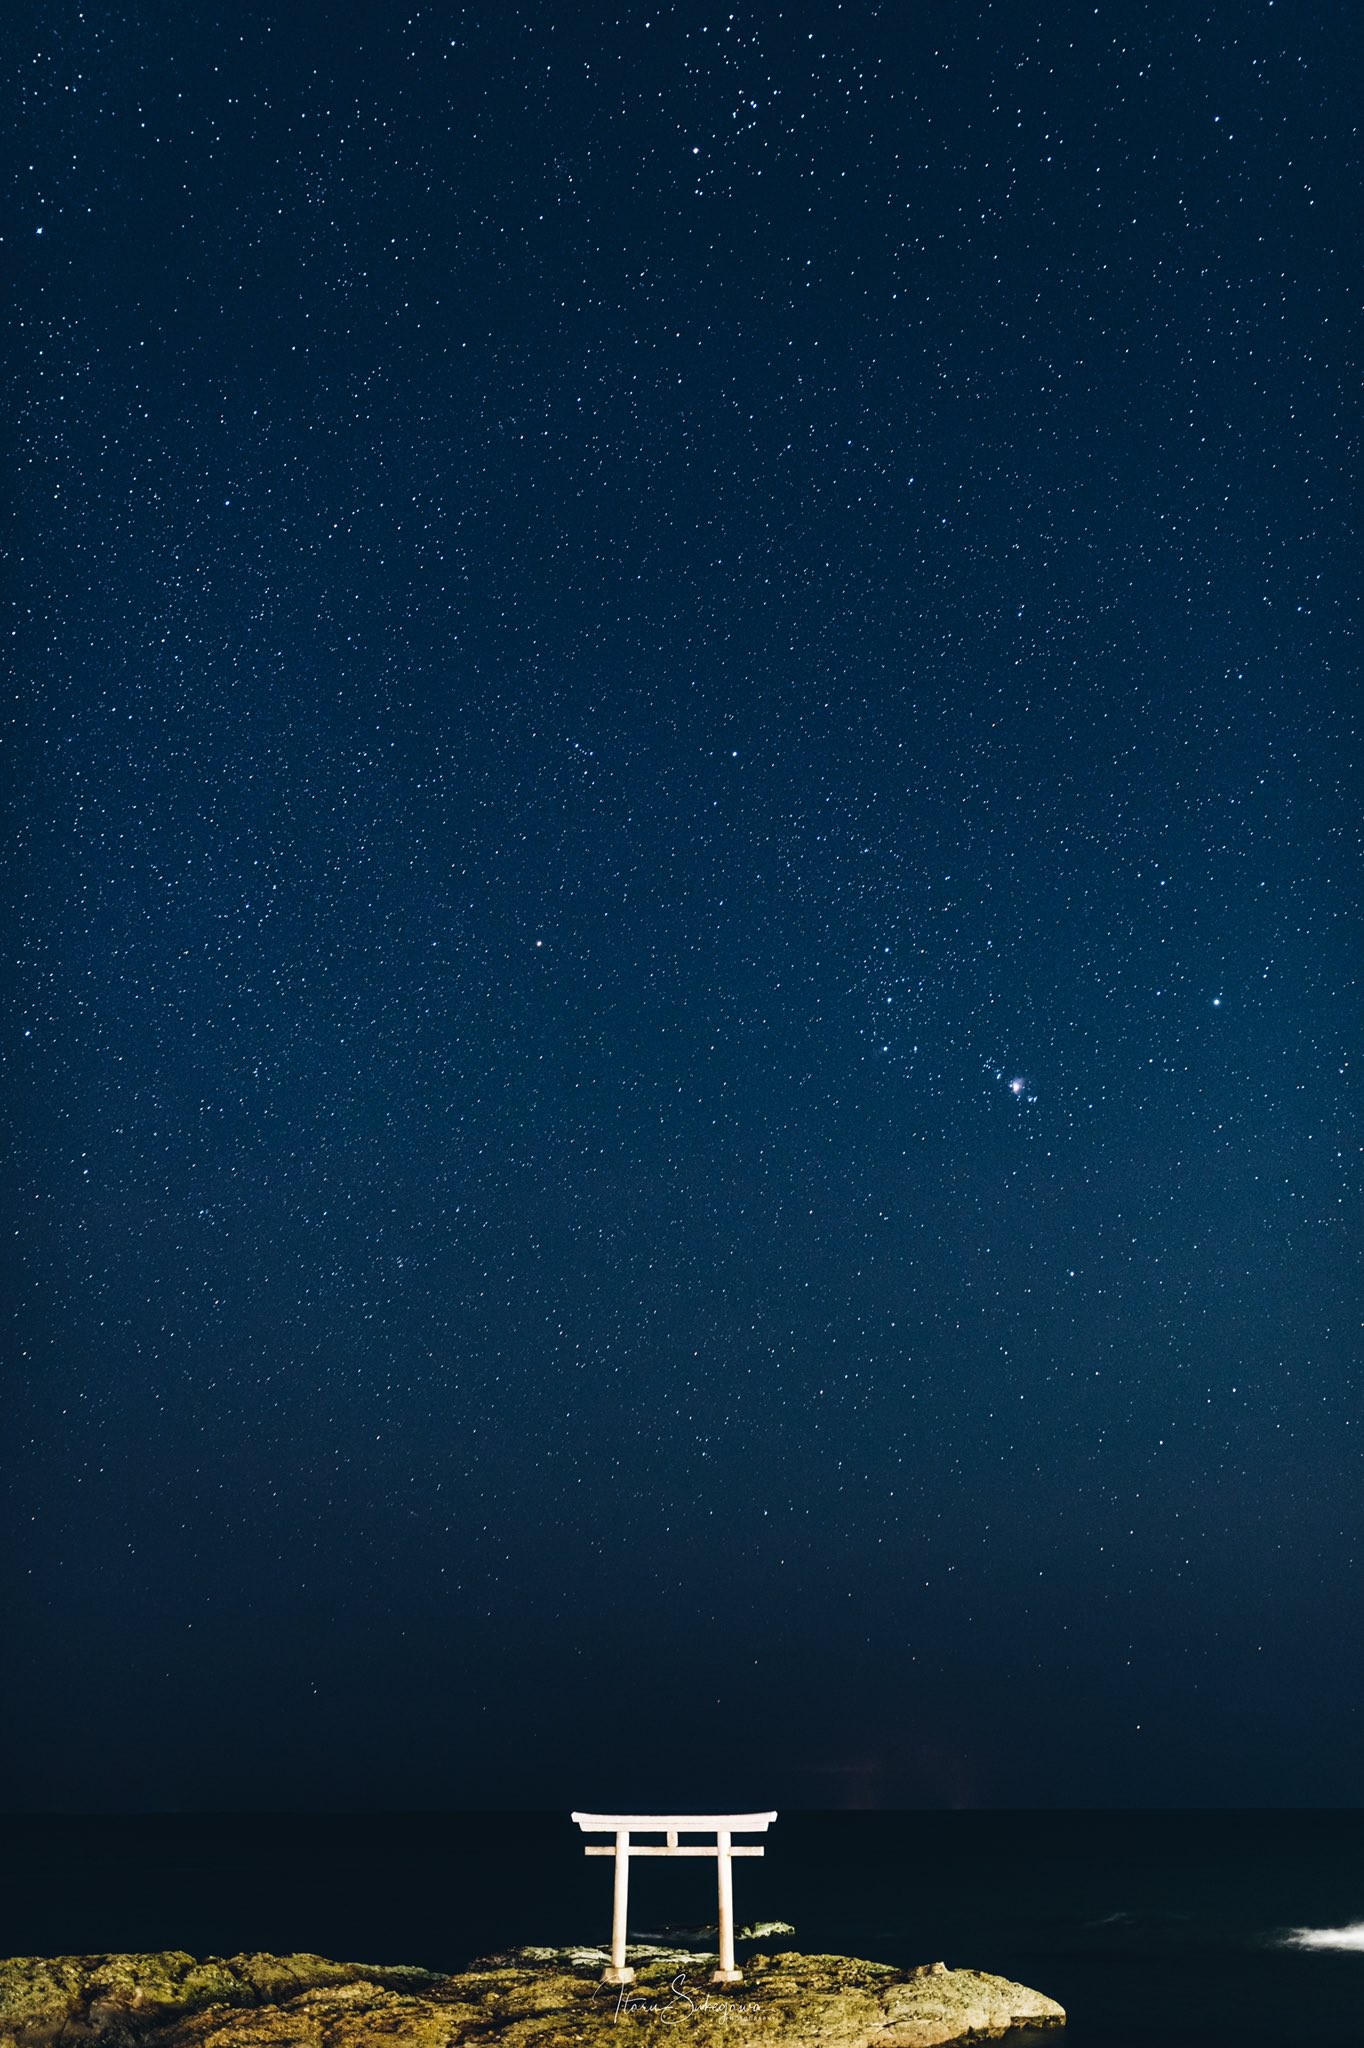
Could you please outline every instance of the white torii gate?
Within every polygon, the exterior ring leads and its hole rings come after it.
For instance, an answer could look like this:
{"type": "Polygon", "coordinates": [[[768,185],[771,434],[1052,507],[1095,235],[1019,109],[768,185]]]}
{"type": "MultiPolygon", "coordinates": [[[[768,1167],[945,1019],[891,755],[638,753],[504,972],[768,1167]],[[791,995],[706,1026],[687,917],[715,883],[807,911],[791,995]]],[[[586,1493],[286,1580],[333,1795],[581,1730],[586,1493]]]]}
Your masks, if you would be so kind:
{"type": "Polygon", "coordinates": [[[713,1857],[717,1858],[719,1963],[710,1980],[716,1983],[742,1982],[742,1972],[735,1967],[731,1858],[763,1856],[763,1846],[733,1846],[732,1835],[762,1832],[778,1817],[775,1812],[722,1815],[606,1815],[575,1812],[570,1817],[586,1833],[612,1833],[616,1838],[612,1845],[587,1845],[585,1855],[615,1857],[611,1959],[602,1981],[613,1984],[628,1984],[636,1973],[625,1963],[629,1859],[641,1856],[713,1857]],[[680,1833],[714,1833],[714,1844],[678,1845],[680,1833]],[[630,1838],[633,1832],[665,1835],[664,1845],[635,1845],[630,1838]]]}

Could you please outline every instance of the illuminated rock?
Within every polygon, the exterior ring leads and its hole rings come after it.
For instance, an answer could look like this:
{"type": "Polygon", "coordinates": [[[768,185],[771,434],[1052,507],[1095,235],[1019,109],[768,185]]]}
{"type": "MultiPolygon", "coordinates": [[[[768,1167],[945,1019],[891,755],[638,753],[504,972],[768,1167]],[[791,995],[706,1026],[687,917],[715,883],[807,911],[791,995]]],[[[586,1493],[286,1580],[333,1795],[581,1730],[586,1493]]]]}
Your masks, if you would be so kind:
{"type": "Polygon", "coordinates": [[[196,1963],[188,1956],[73,1958],[0,1964],[0,2048],[126,2048],[374,2048],[550,2048],[661,2047],[683,2041],[696,2048],[941,2048],[968,2038],[1003,2037],[1012,2027],[1062,2026],[1066,2015],[1056,2001],[1000,1977],[933,1963],[910,1971],[848,1957],[788,1953],[748,1956],[742,1985],[713,1985],[697,1957],[636,1946],[628,1952],[635,1979],[618,1987],[601,1984],[601,1950],[516,1950],[445,1978],[426,1971],[335,1963],[314,1957],[245,1957],[196,1963]]]}

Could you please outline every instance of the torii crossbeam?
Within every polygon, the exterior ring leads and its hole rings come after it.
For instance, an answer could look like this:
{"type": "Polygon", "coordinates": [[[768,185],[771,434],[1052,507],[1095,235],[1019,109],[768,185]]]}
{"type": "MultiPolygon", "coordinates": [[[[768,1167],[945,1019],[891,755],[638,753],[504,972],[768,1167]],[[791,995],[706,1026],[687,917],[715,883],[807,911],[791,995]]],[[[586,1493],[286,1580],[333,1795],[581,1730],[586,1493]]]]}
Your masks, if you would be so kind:
{"type": "Polygon", "coordinates": [[[612,1845],[586,1845],[585,1855],[615,1857],[611,1958],[602,1980],[615,1985],[632,1982],[635,1971],[625,1963],[629,1865],[630,1857],[651,1856],[713,1857],[717,1858],[719,1963],[710,1980],[716,1983],[742,1982],[742,1973],[735,1967],[731,1858],[763,1856],[763,1846],[733,1846],[733,1835],[763,1832],[778,1817],[775,1812],[721,1815],[610,1815],[573,1812],[571,1818],[586,1834],[609,1833],[616,1837],[612,1845]],[[664,1835],[663,1845],[633,1844],[630,1838],[633,1832],[664,1835]],[[680,1834],[714,1834],[714,1843],[679,1844],[680,1834]]]}

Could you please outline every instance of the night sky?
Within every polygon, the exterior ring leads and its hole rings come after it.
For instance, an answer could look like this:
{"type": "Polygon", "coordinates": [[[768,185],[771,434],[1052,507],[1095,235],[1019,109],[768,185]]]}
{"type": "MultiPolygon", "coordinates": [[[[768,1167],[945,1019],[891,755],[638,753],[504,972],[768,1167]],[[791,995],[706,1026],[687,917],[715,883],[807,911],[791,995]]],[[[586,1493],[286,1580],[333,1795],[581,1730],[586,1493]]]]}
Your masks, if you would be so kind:
{"type": "Polygon", "coordinates": [[[23,116],[2,242],[12,279],[9,588],[7,1158],[5,1804],[36,1807],[1329,1805],[1364,1802],[1364,1433],[1360,1356],[1359,671],[1354,513],[1359,17],[1345,4],[879,4],[133,7],[37,9],[10,39],[23,116]]]}

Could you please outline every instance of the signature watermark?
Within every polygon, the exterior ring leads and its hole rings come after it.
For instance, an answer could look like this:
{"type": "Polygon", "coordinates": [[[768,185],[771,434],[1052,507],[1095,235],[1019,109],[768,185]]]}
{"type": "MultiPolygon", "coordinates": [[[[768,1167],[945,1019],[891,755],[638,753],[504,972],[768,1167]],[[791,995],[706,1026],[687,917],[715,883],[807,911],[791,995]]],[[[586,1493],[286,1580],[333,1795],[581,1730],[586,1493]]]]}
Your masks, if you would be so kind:
{"type": "Polygon", "coordinates": [[[619,1987],[612,2016],[613,2024],[624,2018],[659,2019],[668,2022],[687,2021],[708,2012],[723,2012],[726,2017],[741,2014],[757,2007],[762,2001],[756,1998],[743,1998],[726,1994],[718,1997],[705,1990],[696,1994],[686,1991],[686,1970],[679,1970],[666,1986],[658,1990],[641,1992],[626,1984],[619,1987]]]}

